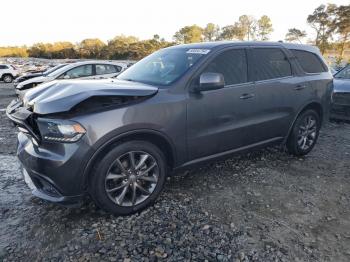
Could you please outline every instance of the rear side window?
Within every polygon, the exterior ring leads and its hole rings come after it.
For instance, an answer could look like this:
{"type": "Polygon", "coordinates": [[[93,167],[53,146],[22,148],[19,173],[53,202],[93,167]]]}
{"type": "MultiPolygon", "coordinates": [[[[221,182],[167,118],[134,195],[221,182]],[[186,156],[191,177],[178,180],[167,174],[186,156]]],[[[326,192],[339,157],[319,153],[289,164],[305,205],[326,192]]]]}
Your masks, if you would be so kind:
{"type": "Polygon", "coordinates": [[[327,68],[316,54],[307,51],[297,50],[291,50],[294,55],[297,59],[298,62],[306,73],[317,73],[326,72],[327,68]]]}
{"type": "Polygon", "coordinates": [[[107,74],[117,73],[119,71],[117,71],[115,66],[114,65],[106,64],[97,64],[96,67],[96,75],[100,75],[107,74]]]}
{"type": "Polygon", "coordinates": [[[68,71],[64,74],[63,73],[63,77],[59,77],[61,78],[64,78],[64,76],[69,76],[69,78],[73,79],[76,78],[92,76],[92,65],[90,64],[88,65],[84,65],[76,67],[68,71]]]}
{"type": "Polygon", "coordinates": [[[291,66],[286,56],[283,51],[277,48],[257,48],[253,49],[254,59],[254,63],[253,76],[255,81],[271,79],[285,77],[293,75],[292,74],[291,66]]]}
{"type": "Polygon", "coordinates": [[[247,82],[247,63],[246,54],[244,49],[235,49],[227,51],[220,54],[208,65],[204,71],[205,72],[220,73],[224,75],[225,85],[229,85],[242,83],[247,82]]]}
{"type": "Polygon", "coordinates": [[[9,68],[5,65],[0,65],[0,69],[7,69],[9,68]]]}

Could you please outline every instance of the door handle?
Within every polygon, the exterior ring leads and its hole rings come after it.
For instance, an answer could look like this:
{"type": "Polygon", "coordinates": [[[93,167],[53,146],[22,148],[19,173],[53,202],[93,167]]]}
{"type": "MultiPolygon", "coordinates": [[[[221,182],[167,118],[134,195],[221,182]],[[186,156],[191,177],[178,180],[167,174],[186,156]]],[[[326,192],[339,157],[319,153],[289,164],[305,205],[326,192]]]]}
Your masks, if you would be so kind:
{"type": "Polygon", "coordinates": [[[293,89],[298,90],[302,90],[306,88],[308,86],[304,85],[298,84],[300,85],[298,85],[293,89]]]}
{"type": "Polygon", "coordinates": [[[245,93],[246,94],[242,94],[240,97],[240,99],[247,99],[252,98],[256,95],[252,94],[245,93]]]}

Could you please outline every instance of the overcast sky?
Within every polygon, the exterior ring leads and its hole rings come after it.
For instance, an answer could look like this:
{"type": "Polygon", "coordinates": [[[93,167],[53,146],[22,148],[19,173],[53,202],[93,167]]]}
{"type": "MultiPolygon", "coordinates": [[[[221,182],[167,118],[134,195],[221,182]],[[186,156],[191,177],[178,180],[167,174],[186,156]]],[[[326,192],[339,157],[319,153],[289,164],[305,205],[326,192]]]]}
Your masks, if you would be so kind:
{"type": "Polygon", "coordinates": [[[306,24],[307,15],[312,13],[315,8],[328,2],[343,5],[349,4],[349,0],[332,0],[328,1],[318,0],[238,0],[216,0],[212,1],[166,0],[123,0],[119,1],[115,0],[3,0],[1,6],[0,46],[11,45],[30,45],[37,42],[46,42],[65,41],[77,42],[87,38],[99,38],[104,41],[121,34],[137,36],[141,39],[151,38],[154,34],[158,34],[167,40],[171,40],[174,33],[182,26],[196,24],[204,27],[209,21],[222,26],[234,23],[240,15],[247,14],[258,18],[263,15],[268,15],[272,21],[274,30],[270,40],[283,40],[288,28],[294,27],[306,30],[311,35],[312,31],[306,24]]]}

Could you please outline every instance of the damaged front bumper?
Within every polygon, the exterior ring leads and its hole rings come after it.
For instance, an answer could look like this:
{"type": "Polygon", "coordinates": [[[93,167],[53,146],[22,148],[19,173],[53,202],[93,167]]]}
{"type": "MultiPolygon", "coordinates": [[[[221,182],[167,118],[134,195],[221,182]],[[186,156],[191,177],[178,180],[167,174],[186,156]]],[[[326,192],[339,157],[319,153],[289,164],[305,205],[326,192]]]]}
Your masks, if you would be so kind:
{"type": "Polygon", "coordinates": [[[22,165],[24,179],[34,195],[42,199],[52,202],[68,206],[75,206],[79,205],[83,202],[85,194],[84,185],[84,176],[83,172],[84,168],[84,158],[89,150],[88,145],[82,140],[76,143],[42,143],[40,135],[33,126],[32,119],[32,112],[22,106],[21,101],[15,100],[8,107],[6,111],[7,115],[14,123],[19,128],[18,139],[17,155],[22,165]]]}

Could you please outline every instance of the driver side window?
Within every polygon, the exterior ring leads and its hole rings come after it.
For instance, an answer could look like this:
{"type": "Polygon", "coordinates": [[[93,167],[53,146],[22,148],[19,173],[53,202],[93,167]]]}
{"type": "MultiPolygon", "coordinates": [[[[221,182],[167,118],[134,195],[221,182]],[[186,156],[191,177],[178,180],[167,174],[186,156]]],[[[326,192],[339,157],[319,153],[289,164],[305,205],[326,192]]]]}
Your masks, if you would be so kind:
{"type": "Polygon", "coordinates": [[[247,82],[248,76],[247,63],[246,54],[244,49],[234,49],[225,51],[212,60],[203,72],[203,73],[207,72],[214,73],[221,73],[224,77],[225,85],[231,85],[236,84],[243,83],[247,82]]]}
{"type": "Polygon", "coordinates": [[[72,69],[63,74],[60,78],[64,78],[71,79],[85,77],[91,76],[93,74],[92,71],[92,65],[83,65],[72,69]]]}

